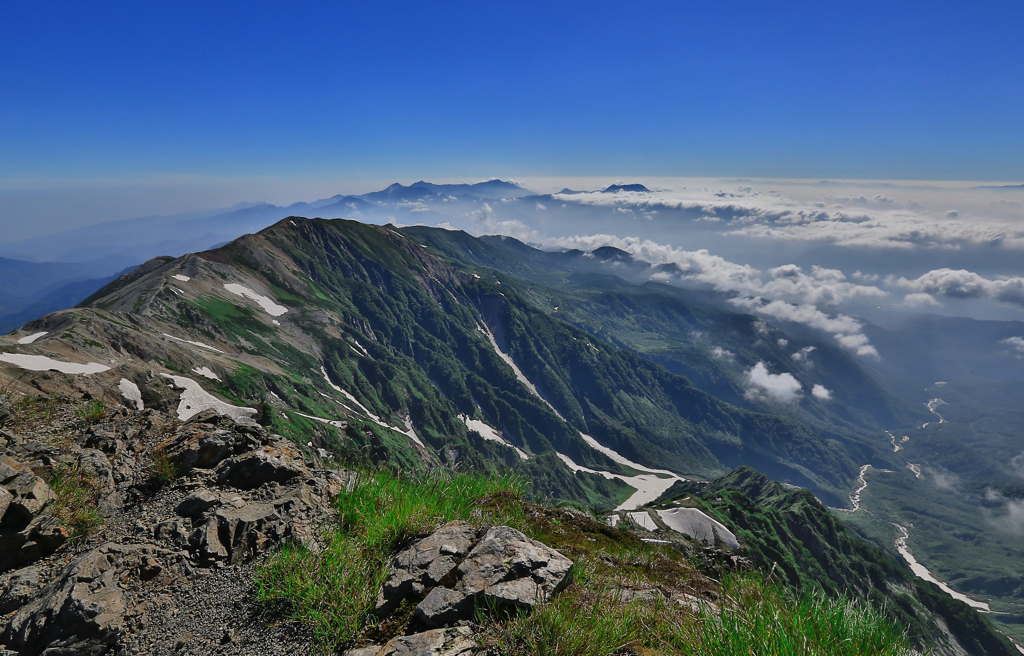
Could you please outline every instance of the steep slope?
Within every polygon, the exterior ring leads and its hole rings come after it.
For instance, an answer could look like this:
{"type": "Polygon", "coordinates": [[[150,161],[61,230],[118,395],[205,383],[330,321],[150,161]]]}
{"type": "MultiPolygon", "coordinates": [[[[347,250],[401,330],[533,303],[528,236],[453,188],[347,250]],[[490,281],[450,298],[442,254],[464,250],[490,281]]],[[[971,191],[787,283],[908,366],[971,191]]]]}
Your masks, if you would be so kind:
{"type": "Polygon", "coordinates": [[[121,377],[137,385],[144,403],[173,404],[180,389],[178,412],[184,417],[202,407],[249,406],[277,430],[298,440],[413,467],[434,463],[472,467],[521,466],[556,497],[609,506],[649,502],[681,476],[705,478],[748,463],[776,478],[810,488],[833,504],[843,497],[859,462],[802,424],[784,418],[742,410],[707,395],[683,377],[536,309],[509,287],[454,268],[393,229],[345,221],[309,220],[293,217],[216,250],[178,258],[154,260],[95,294],[85,307],[52,315],[25,327],[24,333],[48,332],[34,344],[16,345],[13,351],[81,362],[86,356],[111,369],[87,376],[28,375],[35,387],[76,387],[98,396],[114,394],[121,377]]]}
{"type": "Polygon", "coordinates": [[[830,596],[849,596],[870,602],[890,616],[898,625],[909,627],[909,635],[919,647],[940,649],[941,653],[1000,654],[1008,656],[1017,652],[1013,644],[995,630],[989,620],[966,604],[947,595],[934,584],[916,577],[884,550],[858,537],[817,499],[805,490],[787,490],[751,468],[741,467],[707,484],[681,484],[680,488],[689,488],[689,493],[667,495],[676,498],[665,507],[695,507],[720,521],[734,533],[757,564],[794,588],[801,590],[822,589],[830,596]]]}

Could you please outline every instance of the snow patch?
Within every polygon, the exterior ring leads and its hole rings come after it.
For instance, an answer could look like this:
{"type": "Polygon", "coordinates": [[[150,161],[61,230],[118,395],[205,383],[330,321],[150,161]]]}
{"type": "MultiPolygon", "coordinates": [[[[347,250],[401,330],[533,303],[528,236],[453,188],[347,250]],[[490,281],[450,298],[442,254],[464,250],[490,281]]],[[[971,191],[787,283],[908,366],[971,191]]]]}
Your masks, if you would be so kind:
{"type": "Polygon", "coordinates": [[[58,361],[45,356],[10,353],[0,353],[0,360],[17,366],[23,369],[34,371],[46,371],[53,369],[66,374],[81,374],[88,375],[109,370],[109,366],[93,362],[84,364],[58,361]]]}
{"type": "Polygon", "coordinates": [[[654,474],[643,474],[632,477],[609,472],[590,469],[576,464],[572,459],[563,454],[556,452],[556,454],[573,473],[581,471],[602,476],[608,479],[618,479],[628,484],[636,490],[627,500],[614,509],[615,511],[634,509],[651,503],[661,496],[678,478],[662,478],[654,474]]]}
{"type": "Polygon", "coordinates": [[[276,320],[272,320],[272,324],[276,326],[280,326],[281,325],[280,322],[275,319],[276,320]]]}
{"type": "Polygon", "coordinates": [[[295,411],[295,413],[306,418],[310,419],[341,429],[347,428],[347,423],[342,421],[330,420],[305,414],[300,412],[295,411]]]}
{"type": "Polygon", "coordinates": [[[407,436],[419,445],[425,448],[425,446],[416,434],[409,417],[405,418],[405,431],[388,425],[359,402],[354,396],[331,381],[328,374],[323,366],[321,366],[321,372],[328,385],[344,396],[357,407],[366,416],[373,422],[380,426],[403,434],[407,436]]]}
{"type": "Polygon", "coordinates": [[[204,343],[178,338],[166,333],[163,333],[164,336],[180,342],[186,343],[220,353],[224,353],[224,352],[214,347],[204,343]]]}
{"type": "Polygon", "coordinates": [[[180,274],[174,274],[172,277],[177,280],[184,282],[190,281],[190,277],[180,274]]]}
{"type": "Polygon", "coordinates": [[[239,296],[249,298],[259,304],[264,311],[275,317],[280,316],[288,312],[287,308],[278,304],[268,297],[261,295],[246,287],[236,283],[224,284],[224,288],[228,291],[239,296]]]}
{"type": "Polygon", "coordinates": [[[28,336],[18,339],[18,344],[26,345],[31,344],[40,338],[48,334],[47,330],[42,332],[38,332],[28,336]]]}
{"type": "Polygon", "coordinates": [[[966,595],[953,590],[945,583],[934,577],[931,572],[917,561],[907,545],[907,541],[909,537],[909,532],[905,526],[894,523],[892,524],[902,533],[895,541],[896,550],[904,557],[913,573],[923,579],[934,583],[944,592],[955,599],[959,600],[982,612],[991,612],[990,604],[978,601],[966,595]]]}
{"type": "Polygon", "coordinates": [[[536,397],[542,401],[564,422],[565,420],[555,408],[541,395],[537,389],[517,366],[511,356],[503,352],[499,347],[493,334],[486,325],[481,326],[479,323],[476,328],[487,337],[497,355],[510,366],[518,380],[532,392],[536,397]]]}
{"type": "Polygon", "coordinates": [[[487,424],[479,420],[473,419],[465,415],[458,415],[459,419],[463,421],[467,428],[480,434],[483,439],[501,443],[506,446],[515,450],[520,459],[524,460],[528,460],[528,455],[516,446],[508,443],[496,430],[487,424]]]}
{"type": "Polygon", "coordinates": [[[713,546],[716,542],[716,538],[731,548],[736,548],[740,546],[737,537],[723,525],[696,508],[676,508],[656,511],[666,526],[675,531],[706,542],[713,546]]]}
{"type": "Polygon", "coordinates": [[[659,528],[653,519],[647,511],[628,512],[629,518],[635,523],[648,531],[654,531],[659,528]]]}
{"type": "Polygon", "coordinates": [[[119,382],[118,387],[123,397],[128,400],[134,402],[137,410],[144,410],[144,404],[142,398],[141,392],[136,383],[125,378],[121,378],[119,382]]]}
{"type": "Polygon", "coordinates": [[[639,464],[626,458],[610,448],[603,446],[594,438],[581,432],[580,433],[581,438],[590,446],[594,449],[607,456],[614,461],[620,464],[642,471],[651,473],[668,475],[674,479],[684,480],[673,472],[667,470],[653,469],[639,464]]]}
{"type": "Polygon", "coordinates": [[[160,375],[173,381],[175,387],[183,390],[181,394],[177,411],[179,419],[184,421],[208,409],[212,409],[219,414],[230,417],[236,420],[255,415],[257,411],[253,408],[234,406],[218,399],[204,390],[198,382],[186,377],[161,373],[160,375]]]}
{"type": "Polygon", "coordinates": [[[192,369],[193,372],[205,377],[209,379],[216,380],[220,381],[220,379],[212,370],[205,366],[201,367],[197,367],[192,369]]]}

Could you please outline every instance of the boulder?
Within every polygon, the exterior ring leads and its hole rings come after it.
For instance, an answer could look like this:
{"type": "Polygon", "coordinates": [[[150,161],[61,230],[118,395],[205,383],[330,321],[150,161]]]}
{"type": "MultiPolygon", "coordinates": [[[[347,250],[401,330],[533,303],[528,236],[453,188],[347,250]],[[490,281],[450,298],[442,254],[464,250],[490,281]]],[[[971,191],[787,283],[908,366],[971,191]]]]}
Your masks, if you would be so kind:
{"type": "Polygon", "coordinates": [[[0,576],[0,616],[8,614],[20,608],[28,602],[40,586],[40,572],[38,567],[27,567],[16,571],[0,576]]]}
{"type": "Polygon", "coordinates": [[[13,405],[8,395],[4,394],[0,396],[0,427],[6,425],[10,420],[13,415],[14,410],[13,405]]]}
{"type": "Polygon", "coordinates": [[[0,487],[0,519],[1,521],[14,497],[12,493],[5,488],[0,487]]]}
{"type": "Polygon", "coordinates": [[[571,582],[573,562],[560,553],[508,526],[491,527],[479,539],[477,531],[465,522],[451,522],[400,553],[393,561],[388,577],[378,595],[374,613],[384,617],[407,598],[422,598],[415,610],[416,617],[429,627],[441,627],[471,618],[478,603],[498,608],[510,607],[529,608],[550,598],[571,582]]]}
{"type": "Polygon", "coordinates": [[[381,618],[388,615],[406,598],[411,596],[422,597],[428,589],[438,586],[447,575],[454,570],[469,552],[477,537],[477,530],[466,521],[454,521],[446,524],[430,535],[398,554],[392,562],[389,575],[378,595],[374,613],[381,618]]]}
{"type": "Polygon", "coordinates": [[[573,562],[558,552],[510,527],[500,526],[490,528],[458,567],[456,573],[458,581],[451,588],[435,587],[416,608],[416,616],[429,626],[442,626],[471,616],[476,604],[481,602],[487,606],[530,608],[549,599],[571,582],[573,562]]]}
{"type": "Polygon", "coordinates": [[[34,474],[31,470],[25,469],[3,484],[6,489],[13,497],[9,502],[0,524],[6,527],[14,526],[18,527],[27,525],[40,513],[47,503],[56,498],[55,494],[42,478],[34,474]]]}
{"type": "Polygon", "coordinates": [[[301,462],[300,458],[279,457],[266,450],[260,450],[228,458],[217,467],[218,481],[219,485],[228,485],[243,490],[252,490],[270,482],[284,483],[301,476],[309,476],[310,472],[301,462]]]}
{"type": "Polygon", "coordinates": [[[165,587],[191,573],[184,554],[160,549],[152,545],[121,545],[108,543],[72,561],[55,581],[48,585],[35,599],[21,607],[10,621],[0,640],[4,645],[21,653],[45,653],[52,656],[105,654],[117,643],[130,617],[147,612],[147,605],[139,602],[133,593],[149,580],[165,587]]]}
{"type": "Polygon", "coordinates": [[[382,647],[377,645],[357,648],[345,652],[343,656],[470,656],[479,647],[472,637],[472,632],[467,626],[443,629],[435,629],[407,636],[396,637],[382,647]]]}

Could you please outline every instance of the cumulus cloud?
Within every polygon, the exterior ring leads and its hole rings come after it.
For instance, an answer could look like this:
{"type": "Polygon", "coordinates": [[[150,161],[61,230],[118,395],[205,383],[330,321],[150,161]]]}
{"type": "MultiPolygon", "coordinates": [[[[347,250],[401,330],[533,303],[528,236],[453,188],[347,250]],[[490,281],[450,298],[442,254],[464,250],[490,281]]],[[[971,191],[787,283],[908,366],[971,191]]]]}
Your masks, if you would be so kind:
{"type": "Polygon", "coordinates": [[[915,279],[909,279],[902,277],[895,279],[892,283],[916,292],[961,299],[973,299],[986,298],[1001,302],[1010,303],[1024,307],[1024,277],[1012,277],[989,279],[974,272],[962,269],[958,270],[943,268],[932,270],[915,279]]]}
{"type": "Polygon", "coordinates": [[[724,360],[731,361],[735,361],[735,354],[728,350],[718,346],[716,346],[711,349],[711,353],[714,358],[724,360]]]}
{"type": "Polygon", "coordinates": [[[590,205],[670,210],[687,219],[719,221],[728,228],[726,234],[762,238],[825,242],[854,247],[915,248],[954,248],[974,244],[998,244],[1013,248],[1024,248],[1024,233],[1015,217],[963,216],[956,210],[930,212],[918,202],[900,203],[882,194],[800,200],[777,193],[738,193],[704,188],[688,191],[658,191],[648,194],[612,194],[590,193],[554,197],[590,205]]]}
{"type": "Polygon", "coordinates": [[[1024,337],[1014,336],[1001,340],[1000,343],[1006,344],[1012,348],[1024,354],[1024,337]]]}
{"type": "Polygon", "coordinates": [[[493,234],[510,236],[524,241],[537,239],[537,233],[519,220],[500,220],[495,211],[486,201],[479,209],[469,212],[465,215],[473,223],[473,231],[477,234],[493,234]]]}
{"type": "Polygon", "coordinates": [[[933,482],[938,489],[948,490],[952,490],[959,486],[960,480],[958,476],[951,472],[945,472],[930,468],[925,468],[924,472],[932,477],[933,482]]]}
{"type": "Polygon", "coordinates": [[[811,392],[812,396],[820,400],[827,401],[832,400],[832,394],[830,390],[819,384],[815,384],[813,387],[811,392]]]}
{"type": "Polygon", "coordinates": [[[537,210],[542,211],[547,210],[547,207],[542,204],[538,201],[535,206],[537,210]]]}
{"type": "Polygon", "coordinates": [[[792,355],[792,359],[798,362],[803,362],[807,360],[809,356],[816,348],[815,346],[808,346],[801,349],[792,355]]]}
{"type": "Polygon", "coordinates": [[[1022,453],[1010,459],[1010,464],[1011,468],[1017,476],[1024,478],[1024,451],[1022,453]]]}
{"type": "Polygon", "coordinates": [[[1000,514],[988,513],[988,521],[1001,531],[1014,534],[1024,534],[1024,500],[1020,499],[1009,498],[995,490],[988,488],[985,495],[985,500],[990,503],[996,503],[1001,504],[1005,512],[1000,514]]]}
{"type": "Polygon", "coordinates": [[[791,373],[771,374],[763,362],[759,362],[746,373],[747,382],[751,385],[746,394],[748,398],[755,400],[771,400],[786,403],[794,402],[801,397],[801,385],[791,373]]]}
{"type": "Polygon", "coordinates": [[[904,305],[911,307],[917,307],[936,306],[941,305],[931,294],[919,292],[907,294],[904,298],[904,305]]]}
{"type": "Polygon", "coordinates": [[[776,341],[780,347],[784,347],[788,345],[788,340],[784,338],[780,338],[776,341]]]}

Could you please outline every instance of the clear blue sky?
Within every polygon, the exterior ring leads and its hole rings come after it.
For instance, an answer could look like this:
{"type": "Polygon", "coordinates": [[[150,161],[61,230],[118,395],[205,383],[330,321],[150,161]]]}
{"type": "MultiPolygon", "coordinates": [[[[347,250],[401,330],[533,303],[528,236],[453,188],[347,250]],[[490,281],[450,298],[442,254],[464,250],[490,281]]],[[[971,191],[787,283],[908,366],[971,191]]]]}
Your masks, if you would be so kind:
{"type": "Polygon", "coordinates": [[[151,176],[343,176],[380,179],[472,175],[682,175],[1014,180],[1024,178],[1024,2],[802,2],[522,3],[136,2],[8,2],[0,22],[0,178],[8,187],[21,181],[145,178],[151,176]]]}

